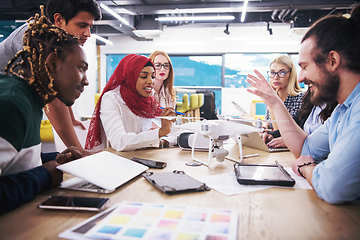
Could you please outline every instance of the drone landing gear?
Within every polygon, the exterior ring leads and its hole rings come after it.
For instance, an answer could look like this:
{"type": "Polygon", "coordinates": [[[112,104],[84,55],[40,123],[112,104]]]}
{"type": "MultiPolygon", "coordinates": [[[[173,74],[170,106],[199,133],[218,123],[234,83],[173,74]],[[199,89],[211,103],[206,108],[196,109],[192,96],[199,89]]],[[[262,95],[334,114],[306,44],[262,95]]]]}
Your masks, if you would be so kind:
{"type": "Polygon", "coordinates": [[[209,148],[208,161],[207,163],[198,159],[196,159],[194,155],[195,143],[198,135],[196,132],[193,140],[192,155],[192,159],[197,162],[208,167],[210,166],[212,158],[215,157],[216,157],[217,161],[222,162],[223,162],[225,158],[228,154],[229,153],[226,149],[222,148],[224,140],[228,139],[228,138],[221,140],[215,140],[211,138],[209,138],[209,148]]]}
{"type": "Polygon", "coordinates": [[[190,162],[184,163],[188,166],[200,166],[203,164],[200,162],[192,161],[194,162],[190,162]]]}
{"type": "Polygon", "coordinates": [[[243,155],[242,148],[241,135],[236,135],[236,139],[238,144],[240,156],[240,163],[244,162],[243,161],[243,155]]]}

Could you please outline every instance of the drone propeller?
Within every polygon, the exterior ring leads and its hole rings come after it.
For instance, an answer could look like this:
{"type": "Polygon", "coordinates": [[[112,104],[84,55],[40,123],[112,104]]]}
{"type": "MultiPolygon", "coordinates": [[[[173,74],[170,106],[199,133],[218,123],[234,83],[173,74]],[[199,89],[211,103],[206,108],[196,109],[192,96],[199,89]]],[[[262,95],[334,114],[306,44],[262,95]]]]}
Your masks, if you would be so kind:
{"type": "Polygon", "coordinates": [[[199,117],[184,117],[177,115],[179,116],[157,116],[154,118],[163,119],[171,120],[178,119],[185,119],[194,120],[203,119],[199,117]]]}
{"type": "Polygon", "coordinates": [[[205,118],[203,121],[199,121],[187,123],[180,125],[176,125],[177,128],[179,128],[195,132],[201,134],[205,133],[204,132],[204,131],[208,131],[210,129],[208,128],[210,125],[217,126],[218,124],[219,123],[212,121],[207,121],[205,118]]]}
{"type": "Polygon", "coordinates": [[[247,114],[247,112],[242,108],[241,108],[239,104],[238,104],[234,101],[232,101],[232,103],[235,107],[240,113],[241,114],[240,117],[241,117],[247,114]]]}
{"type": "Polygon", "coordinates": [[[288,122],[288,120],[270,120],[254,119],[238,118],[227,118],[231,121],[238,122],[264,122],[268,123],[279,122],[288,122]]]}

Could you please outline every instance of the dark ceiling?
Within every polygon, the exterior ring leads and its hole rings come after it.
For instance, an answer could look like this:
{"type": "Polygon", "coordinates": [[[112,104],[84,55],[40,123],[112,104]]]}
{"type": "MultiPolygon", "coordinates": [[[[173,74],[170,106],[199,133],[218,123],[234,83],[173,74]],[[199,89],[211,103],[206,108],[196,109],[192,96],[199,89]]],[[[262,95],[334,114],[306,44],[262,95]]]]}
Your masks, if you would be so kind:
{"type": "MultiPolygon", "coordinates": [[[[112,35],[126,35],[134,37],[132,32],[133,28],[137,28],[141,21],[154,21],[154,17],[166,16],[233,15],[235,19],[226,23],[236,24],[240,24],[240,18],[244,2],[243,0],[99,0],[96,2],[105,4],[114,11],[125,18],[130,22],[131,26],[121,25],[121,22],[102,9],[103,16],[101,21],[96,22],[93,31],[104,37],[112,35]]],[[[341,14],[350,12],[351,7],[358,1],[342,0],[249,0],[246,18],[244,23],[265,22],[280,22],[293,23],[294,27],[307,27],[319,18],[328,14],[341,14]]],[[[46,5],[47,0],[1,0],[0,7],[0,20],[25,20],[32,16],[39,11],[39,5],[46,5]]],[[[182,25],[197,26],[200,24],[210,24],[203,22],[164,22],[163,24],[169,27],[182,25]]]]}

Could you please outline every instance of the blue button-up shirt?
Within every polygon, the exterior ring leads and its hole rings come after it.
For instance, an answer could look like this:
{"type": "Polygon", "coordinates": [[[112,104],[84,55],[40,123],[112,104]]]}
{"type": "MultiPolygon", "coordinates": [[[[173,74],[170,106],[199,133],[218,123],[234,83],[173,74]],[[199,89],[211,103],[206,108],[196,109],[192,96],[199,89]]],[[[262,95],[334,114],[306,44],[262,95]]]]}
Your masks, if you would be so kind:
{"type": "Polygon", "coordinates": [[[354,200],[360,196],[360,82],[341,106],[339,104],[334,110],[330,118],[318,129],[306,138],[302,150],[301,155],[311,155],[315,161],[320,162],[313,170],[312,184],[318,196],[329,203],[336,204],[354,200]]]}

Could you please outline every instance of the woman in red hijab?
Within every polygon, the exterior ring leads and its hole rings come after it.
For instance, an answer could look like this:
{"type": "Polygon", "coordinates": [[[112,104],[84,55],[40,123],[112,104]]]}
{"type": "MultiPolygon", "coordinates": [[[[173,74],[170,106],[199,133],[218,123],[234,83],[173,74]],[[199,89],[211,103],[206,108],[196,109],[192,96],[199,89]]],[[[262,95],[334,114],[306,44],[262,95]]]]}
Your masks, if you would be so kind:
{"type": "Polygon", "coordinates": [[[87,136],[85,148],[99,150],[110,146],[117,151],[127,151],[147,147],[158,147],[160,138],[167,135],[171,130],[172,122],[161,118],[162,124],[161,128],[150,130],[152,127],[152,119],[156,116],[163,116],[174,115],[173,110],[169,108],[161,109],[159,104],[152,95],[155,73],[153,64],[149,58],[135,54],[131,54],[124,57],[120,62],[105,87],[96,105],[87,136]]]}

